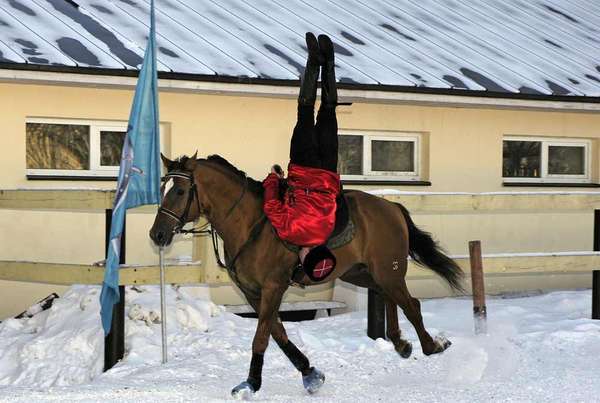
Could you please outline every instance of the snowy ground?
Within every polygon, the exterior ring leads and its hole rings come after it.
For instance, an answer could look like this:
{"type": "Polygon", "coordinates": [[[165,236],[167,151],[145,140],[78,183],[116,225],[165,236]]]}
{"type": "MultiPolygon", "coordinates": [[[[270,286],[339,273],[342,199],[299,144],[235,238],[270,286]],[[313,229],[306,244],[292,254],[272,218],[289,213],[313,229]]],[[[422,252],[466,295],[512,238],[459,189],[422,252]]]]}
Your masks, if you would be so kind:
{"type": "MultiPolygon", "coordinates": [[[[414,346],[413,356],[406,360],[399,357],[388,342],[366,338],[366,312],[358,312],[299,323],[286,323],[290,337],[327,376],[326,383],[317,395],[309,396],[303,389],[300,376],[272,342],[266,355],[262,389],[254,396],[256,401],[299,402],[379,401],[418,402],[485,402],[489,401],[552,402],[598,401],[600,394],[600,321],[590,321],[591,291],[572,291],[509,299],[493,298],[488,299],[489,336],[472,335],[471,302],[465,298],[424,300],[423,309],[426,326],[433,335],[442,332],[454,342],[448,351],[437,356],[425,357],[420,350],[414,330],[401,314],[401,327],[414,346]]],[[[128,289],[126,313],[130,318],[126,324],[126,358],[108,373],[102,374],[103,351],[98,302],[99,288],[78,286],[73,288],[48,311],[40,313],[30,319],[8,320],[0,324],[0,401],[17,402],[48,401],[91,402],[121,401],[206,402],[230,400],[230,388],[245,379],[250,359],[250,347],[256,321],[237,317],[204,300],[192,297],[189,289],[169,289],[169,364],[160,365],[160,333],[157,288],[144,287],[141,293],[128,289]]]]}

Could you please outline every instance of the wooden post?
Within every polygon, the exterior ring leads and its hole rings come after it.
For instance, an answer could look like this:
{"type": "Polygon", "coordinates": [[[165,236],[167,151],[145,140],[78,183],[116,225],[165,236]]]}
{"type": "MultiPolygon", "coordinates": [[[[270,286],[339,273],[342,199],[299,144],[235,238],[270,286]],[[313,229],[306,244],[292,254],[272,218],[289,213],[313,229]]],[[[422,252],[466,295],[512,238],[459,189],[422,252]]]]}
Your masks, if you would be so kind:
{"type": "Polygon", "coordinates": [[[594,270],[593,273],[592,297],[592,319],[600,320],[600,270],[594,270]]]}
{"type": "MultiPolygon", "coordinates": [[[[600,270],[593,270],[592,293],[592,319],[600,319],[600,270]]],[[[594,226],[593,249],[595,251],[600,251],[600,210],[594,210],[594,226]]]]}
{"type": "Polygon", "coordinates": [[[594,210],[594,224],[593,245],[593,251],[600,251],[600,210],[594,210]]]}
{"type": "Polygon", "coordinates": [[[368,325],[367,334],[371,339],[385,338],[385,302],[383,296],[379,293],[371,289],[368,289],[368,325]]]}
{"type": "MultiPolygon", "coordinates": [[[[111,369],[117,362],[123,358],[124,354],[124,332],[125,291],[124,286],[119,286],[120,299],[118,303],[114,305],[111,326],[111,331],[105,336],[104,367],[104,371],[111,369]]],[[[108,257],[108,251],[110,240],[110,231],[112,219],[112,209],[107,209],[105,213],[105,256],[108,257]]],[[[125,236],[126,230],[124,217],[123,229],[121,239],[119,263],[124,265],[126,252],[125,245],[125,236]]]]}
{"type": "Polygon", "coordinates": [[[469,242],[469,250],[471,273],[473,301],[474,325],[475,334],[487,333],[487,312],[485,300],[485,296],[484,279],[482,261],[481,244],[479,240],[469,242]]]}

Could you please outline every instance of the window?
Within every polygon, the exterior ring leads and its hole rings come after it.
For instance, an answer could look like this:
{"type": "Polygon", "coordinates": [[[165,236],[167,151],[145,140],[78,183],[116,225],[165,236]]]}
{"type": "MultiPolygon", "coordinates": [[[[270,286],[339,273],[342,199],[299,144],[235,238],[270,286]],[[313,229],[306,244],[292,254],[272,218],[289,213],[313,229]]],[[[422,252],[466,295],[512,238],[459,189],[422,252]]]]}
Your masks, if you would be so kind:
{"type": "Polygon", "coordinates": [[[555,182],[559,183],[578,182],[590,182],[590,156],[591,142],[587,140],[522,137],[505,137],[503,141],[503,177],[506,182],[555,182]]]}
{"type": "Polygon", "coordinates": [[[31,176],[62,176],[117,177],[121,156],[121,151],[126,132],[127,123],[113,123],[70,120],[28,119],[26,123],[26,160],[27,174],[31,176]]]}
{"type": "Polygon", "coordinates": [[[356,179],[368,181],[369,179],[399,181],[420,180],[419,163],[419,150],[420,134],[385,134],[373,132],[347,132],[340,132],[339,141],[338,171],[343,179],[356,179]]]}

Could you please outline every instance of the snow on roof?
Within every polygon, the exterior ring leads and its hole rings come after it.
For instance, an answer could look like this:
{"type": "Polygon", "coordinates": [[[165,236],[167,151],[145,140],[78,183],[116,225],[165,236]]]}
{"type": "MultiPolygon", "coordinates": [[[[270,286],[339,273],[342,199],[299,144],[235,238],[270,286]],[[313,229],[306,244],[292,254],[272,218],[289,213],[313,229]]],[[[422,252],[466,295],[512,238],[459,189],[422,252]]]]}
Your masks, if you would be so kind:
{"type": "MultiPolygon", "coordinates": [[[[156,0],[159,71],[206,80],[215,80],[225,77],[257,83],[275,80],[296,81],[303,68],[305,57],[304,32],[310,31],[329,34],[335,43],[338,80],[350,86],[415,91],[470,91],[495,95],[586,97],[600,97],[600,4],[583,0],[482,0],[475,2],[468,0],[229,0],[225,2],[213,0],[156,0]]],[[[0,64],[2,68],[24,67],[37,69],[92,68],[110,74],[136,69],[141,65],[148,29],[150,0],[0,0],[0,64]]]]}

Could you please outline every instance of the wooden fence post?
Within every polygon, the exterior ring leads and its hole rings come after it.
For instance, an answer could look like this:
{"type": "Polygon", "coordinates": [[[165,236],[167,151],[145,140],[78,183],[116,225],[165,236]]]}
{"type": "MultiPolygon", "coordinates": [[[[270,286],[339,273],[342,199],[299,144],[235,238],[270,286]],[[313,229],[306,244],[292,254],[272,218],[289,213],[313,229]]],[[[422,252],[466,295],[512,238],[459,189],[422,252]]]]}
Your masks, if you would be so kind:
{"type": "Polygon", "coordinates": [[[471,273],[473,300],[474,328],[475,334],[487,333],[487,312],[485,300],[485,296],[484,279],[482,261],[481,244],[479,240],[469,242],[469,250],[471,273]]]}
{"type": "MultiPolygon", "coordinates": [[[[593,270],[592,293],[592,319],[600,319],[600,270],[593,270]]],[[[594,210],[594,226],[593,249],[595,251],[600,251],[600,210],[594,210]]]]}
{"type": "MultiPolygon", "coordinates": [[[[105,336],[104,351],[104,371],[111,369],[117,362],[123,358],[124,354],[124,332],[125,290],[124,286],[119,286],[120,299],[118,303],[114,305],[111,326],[111,331],[105,336]]],[[[112,209],[106,209],[105,214],[105,255],[107,258],[110,239],[110,231],[112,219],[112,209]]],[[[125,245],[126,223],[124,218],[121,240],[119,263],[124,265],[126,252],[125,245]]]]}
{"type": "Polygon", "coordinates": [[[368,322],[367,335],[372,339],[385,338],[385,303],[383,295],[371,289],[368,289],[368,322]]]}
{"type": "Polygon", "coordinates": [[[593,273],[592,297],[592,319],[596,319],[596,320],[600,319],[600,270],[594,270],[593,273]]]}

